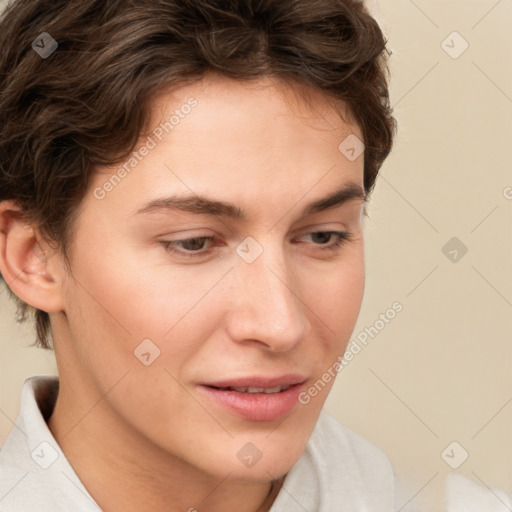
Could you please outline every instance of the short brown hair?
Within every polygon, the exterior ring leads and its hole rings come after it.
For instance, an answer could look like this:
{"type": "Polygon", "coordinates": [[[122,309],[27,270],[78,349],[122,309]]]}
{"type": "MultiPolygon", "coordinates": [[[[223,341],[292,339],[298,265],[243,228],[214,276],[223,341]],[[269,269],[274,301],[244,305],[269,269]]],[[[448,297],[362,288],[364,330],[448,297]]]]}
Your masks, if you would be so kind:
{"type": "MultiPolygon", "coordinates": [[[[396,126],[389,103],[386,41],[378,25],[360,0],[14,0],[7,6],[0,19],[0,200],[15,200],[23,210],[28,222],[36,224],[45,238],[56,243],[65,257],[73,223],[96,166],[117,164],[132,152],[148,121],[148,105],[153,95],[165,87],[193,83],[211,71],[240,80],[253,80],[268,74],[290,83],[308,85],[347,105],[361,128],[365,143],[364,186],[368,193],[373,189],[379,169],[391,150],[396,126]],[[44,59],[30,46],[43,31],[58,42],[57,51],[44,59]]],[[[11,293],[18,306],[18,321],[25,320],[29,311],[35,318],[38,346],[49,348],[50,319],[47,313],[30,307],[11,293]]]]}

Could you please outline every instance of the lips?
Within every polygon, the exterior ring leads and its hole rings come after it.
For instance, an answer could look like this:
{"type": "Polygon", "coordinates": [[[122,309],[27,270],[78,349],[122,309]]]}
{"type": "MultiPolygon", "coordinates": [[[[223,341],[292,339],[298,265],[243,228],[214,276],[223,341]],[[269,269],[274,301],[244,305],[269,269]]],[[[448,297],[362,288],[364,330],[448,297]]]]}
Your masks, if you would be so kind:
{"type": "Polygon", "coordinates": [[[253,421],[275,421],[288,414],[295,408],[298,402],[298,397],[307,378],[300,375],[285,375],[277,377],[251,377],[205,383],[198,386],[199,390],[209,400],[226,412],[253,421]]]}

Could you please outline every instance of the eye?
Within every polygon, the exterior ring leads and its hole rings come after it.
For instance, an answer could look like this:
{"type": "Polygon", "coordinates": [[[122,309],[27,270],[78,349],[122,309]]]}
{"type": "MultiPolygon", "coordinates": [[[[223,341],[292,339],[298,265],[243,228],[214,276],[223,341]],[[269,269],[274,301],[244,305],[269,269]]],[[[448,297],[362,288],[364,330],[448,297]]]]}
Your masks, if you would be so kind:
{"type": "Polygon", "coordinates": [[[318,241],[318,239],[320,243],[314,245],[319,245],[322,249],[327,250],[334,251],[340,248],[346,242],[351,240],[352,234],[348,232],[328,231],[320,231],[306,234],[304,237],[312,237],[318,241]],[[334,237],[335,239],[334,243],[330,244],[325,243],[334,237]]]}
{"type": "Polygon", "coordinates": [[[167,250],[172,253],[177,254],[181,256],[193,258],[194,257],[204,256],[211,253],[211,250],[201,250],[204,246],[204,241],[210,240],[213,241],[213,237],[194,237],[194,238],[172,241],[162,242],[167,250]],[[185,248],[185,251],[180,250],[175,248],[177,246],[181,246],[185,248]]]}

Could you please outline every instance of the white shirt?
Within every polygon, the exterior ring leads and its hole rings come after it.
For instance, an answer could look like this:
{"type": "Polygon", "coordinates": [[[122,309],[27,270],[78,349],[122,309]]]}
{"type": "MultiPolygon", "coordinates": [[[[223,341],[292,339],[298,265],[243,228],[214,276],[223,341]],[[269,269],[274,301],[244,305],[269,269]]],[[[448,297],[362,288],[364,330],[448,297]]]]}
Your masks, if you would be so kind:
{"type": "Polygon", "coordinates": [[[445,480],[445,499],[447,507],[447,512],[510,512],[512,509],[512,497],[502,490],[485,487],[480,483],[461,474],[453,473],[449,473],[445,480]]]}
{"type": "MultiPolygon", "coordinates": [[[[339,424],[333,417],[322,411],[313,432],[301,457],[288,473],[270,512],[394,512],[395,487],[393,470],[387,457],[375,446],[339,424]]],[[[45,423],[53,411],[58,392],[58,376],[38,375],[26,380],[22,389],[20,411],[17,421],[0,452],[0,512],[97,512],[101,510],[77,476],[45,423]]]]}

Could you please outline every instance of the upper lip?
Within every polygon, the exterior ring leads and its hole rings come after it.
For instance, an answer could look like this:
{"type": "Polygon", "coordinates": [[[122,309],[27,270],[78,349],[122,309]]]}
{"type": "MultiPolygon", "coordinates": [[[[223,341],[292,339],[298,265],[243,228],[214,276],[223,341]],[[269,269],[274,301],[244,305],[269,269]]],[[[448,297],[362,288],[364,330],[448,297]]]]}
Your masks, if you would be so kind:
{"type": "Polygon", "coordinates": [[[233,379],[204,383],[201,385],[220,388],[237,387],[244,387],[263,388],[263,389],[279,387],[287,387],[304,383],[307,379],[306,377],[296,374],[290,374],[274,377],[268,377],[258,376],[244,377],[233,379]]]}

